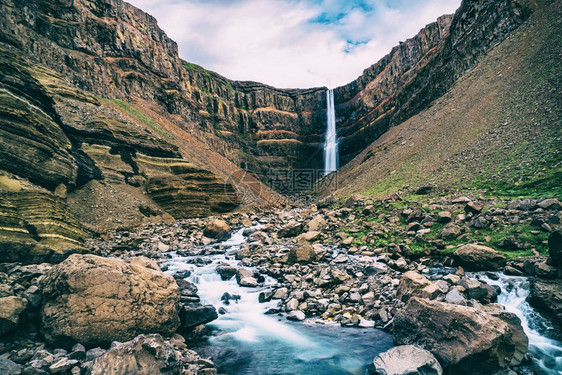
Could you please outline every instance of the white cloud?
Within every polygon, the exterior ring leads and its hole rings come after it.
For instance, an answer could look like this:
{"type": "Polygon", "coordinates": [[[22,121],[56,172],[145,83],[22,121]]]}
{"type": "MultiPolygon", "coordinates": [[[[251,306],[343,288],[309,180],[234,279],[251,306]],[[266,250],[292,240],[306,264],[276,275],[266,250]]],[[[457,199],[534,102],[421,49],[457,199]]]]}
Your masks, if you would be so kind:
{"type": "Polygon", "coordinates": [[[397,43],[413,36],[425,25],[436,20],[440,15],[453,12],[460,4],[460,0],[425,0],[392,2],[394,7],[387,6],[384,0],[229,0],[126,0],[156,17],[161,28],[178,44],[182,58],[235,80],[252,80],[280,87],[340,86],[354,80],[363,70],[377,61],[391,50],[397,43]]]}

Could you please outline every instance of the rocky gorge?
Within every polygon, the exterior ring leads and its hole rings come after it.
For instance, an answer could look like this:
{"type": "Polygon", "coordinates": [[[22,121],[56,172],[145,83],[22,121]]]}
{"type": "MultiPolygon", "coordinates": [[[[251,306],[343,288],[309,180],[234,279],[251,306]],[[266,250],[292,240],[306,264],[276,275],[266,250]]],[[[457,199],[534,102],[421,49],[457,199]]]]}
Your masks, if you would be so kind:
{"type": "MultiPolygon", "coordinates": [[[[254,214],[231,214],[215,219],[188,219],[169,224],[153,224],[135,231],[117,231],[87,243],[95,255],[73,255],[58,265],[44,263],[39,265],[4,264],[2,331],[11,333],[3,343],[3,366],[14,373],[128,373],[134,367],[154,366],[164,373],[212,373],[217,373],[212,362],[202,359],[186,347],[197,347],[209,335],[228,335],[228,331],[211,331],[203,325],[229,313],[248,296],[231,294],[212,285],[218,304],[205,306],[190,273],[208,264],[220,279],[229,280],[244,290],[257,289],[259,304],[271,304],[266,313],[284,319],[309,322],[318,326],[339,326],[374,331],[381,329],[393,335],[395,344],[427,351],[436,373],[498,374],[508,370],[519,374],[533,373],[533,366],[538,360],[528,346],[537,345],[528,339],[517,316],[497,304],[498,297],[511,291],[493,286],[488,278],[497,279],[498,272],[527,278],[531,281],[530,303],[553,322],[549,335],[559,336],[560,323],[556,306],[560,292],[557,266],[561,232],[547,230],[561,219],[562,205],[557,199],[509,201],[471,199],[466,197],[434,200],[404,201],[396,198],[380,201],[355,195],[342,205],[320,205],[254,214]],[[536,243],[523,243],[509,236],[499,239],[503,253],[481,244],[480,238],[492,224],[499,233],[517,218],[519,229],[531,224],[536,243]],[[509,254],[519,253],[514,244],[537,254],[522,260],[509,254]],[[242,240],[234,253],[228,240],[238,229],[242,240]],[[232,261],[212,261],[212,257],[230,254],[232,261]],[[479,224],[489,219],[488,228],[479,224]],[[125,352],[137,359],[125,359],[125,352]],[[382,237],[387,241],[373,244],[382,237]]],[[[224,372],[224,358],[206,349],[201,352],[213,358],[224,372]]],[[[374,359],[378,369],[393,365],[394,361],[374,359]]],[[[410,357],[401,353],[397,361],[410,357]]],[[[547,362],[546,368],[557,369],[547,362]]]]}
{"type": "Polygon", "coordinates": [[[464,0],[454,15],[444,15],[395,48],[350,84],[333,89],[341,169],[321,180],[327,113],[326,88],[280,89],[259,83],[234,81],[179,58],[177,46],[151,16],[121,0],[0,1],[0,374],[428,374],[556,375],[562,371],[562,246],[560,73],[562,1],[464,0]],[[286,172],[314,171],[304,190],[281,189],[291,181],[286,172]],[[459,177],[448,165],[453,165],[471,180],[459,177]]]}

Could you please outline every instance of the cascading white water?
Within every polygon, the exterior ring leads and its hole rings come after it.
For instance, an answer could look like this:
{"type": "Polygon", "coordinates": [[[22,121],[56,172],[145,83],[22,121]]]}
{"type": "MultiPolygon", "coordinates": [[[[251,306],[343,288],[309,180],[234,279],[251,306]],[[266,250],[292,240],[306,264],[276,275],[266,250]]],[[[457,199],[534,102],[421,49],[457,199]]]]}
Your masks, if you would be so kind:
{"type": "Polygon", "coordinates": [[[327,96],[327,124],[326,137],[324,147],[324,176],[338,169],[338,149],[335,114],[334,93],[332,89],[329,89],[326,94],[327,96]]]}
{"type": "Polygon", "coordinates": [[[166,262],[169,275],[181,270],[189,270],[191,274],[189,280],[198,286],[198,293],[202,303],[224,308],[223,314],[209,325],[219,333],[209,339],[207,345],[199,348],[205,352],[204,356],[211,356],[215,362],[220,373],[262,375],[277,374],[281,375],[315,373],[329,375],[364,375],[366,364],[370,362],[375,355],[392,347],[392,337],[377,329],[345,329],[338,326],[326,326],[310,324],[296,324],[276,315],[265,315],[266,310],[276,306],[278,301],[259,303],[258,299],[259,293],[265,289],[270,289],[277,283],[274,279],[267,277],[263,287],[253,288],[240,287],[234,277],[229,280],[222,280],[215,267],[224,262],[237,267],[239,261],[234,260],[234,256],[244,241],[243,228],[221,245],[227,250],[225,254],[191,257],[181,257],[171,252],[172,259],[166,262]],[[232,301],[225,306],[221,298],[224,292],[241,297],[238,301],[232,301]],[[194,262],[194,258],[204,258],[204,262],[194,262]]]}
{"type": "Polygon", "coordinates": [[[526,299],[529,294],[529,282],[525,277],[509,276],[499,274],[497,280],[494,280],[485,275],[479,275],[480,280],[490,285],[495,285],[500,287],[502,292],[498,297],[498,302],[504,306],[506,311],[516,314],[521,321],[522,326],[529,339],[529,352],[538,370],[541,375],[562,375],[562,342],[557,341],[546,337],[538,331],[539,326],[545,327],[549,324],[527,303],[526,299]]]}

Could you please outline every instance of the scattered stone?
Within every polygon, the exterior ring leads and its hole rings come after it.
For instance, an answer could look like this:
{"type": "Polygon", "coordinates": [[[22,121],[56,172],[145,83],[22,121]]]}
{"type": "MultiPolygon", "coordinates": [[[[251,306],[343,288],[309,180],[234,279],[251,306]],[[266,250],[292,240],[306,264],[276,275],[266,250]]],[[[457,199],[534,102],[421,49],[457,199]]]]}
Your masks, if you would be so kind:
{"type": "Polygon", "coordinates": [[[210,372],[204,372],[199,369],[194,368],[209,367],[209,363],[200,363],[197,355],[189,351],[182,342],[181,348],[177,348],[177,344],[173,345],[157,334],[151,334],[149,335],[141,335],[130,341],[122,343],[114,342],[109,351],[96,359],[91,370],[91,375],[124,374],[149,375],[160,374],[180,374],[180,370],[187,371],[186,373],[211,374],[210,372]]]}

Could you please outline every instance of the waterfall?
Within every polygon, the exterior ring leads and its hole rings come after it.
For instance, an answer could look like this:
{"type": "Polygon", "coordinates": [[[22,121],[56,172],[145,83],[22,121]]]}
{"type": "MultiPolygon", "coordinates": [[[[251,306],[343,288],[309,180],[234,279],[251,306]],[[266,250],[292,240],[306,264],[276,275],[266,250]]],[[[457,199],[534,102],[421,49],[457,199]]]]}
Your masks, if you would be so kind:
{"type": "Polygon", "coordinates": [[[327,175],[338,168],[338,149],[336,129],[334,98],[334,94],[332,89],[329,89],[326,94],[327,96],[327,124],[326,137],[324,147],[324,175],[327,175]]]}

